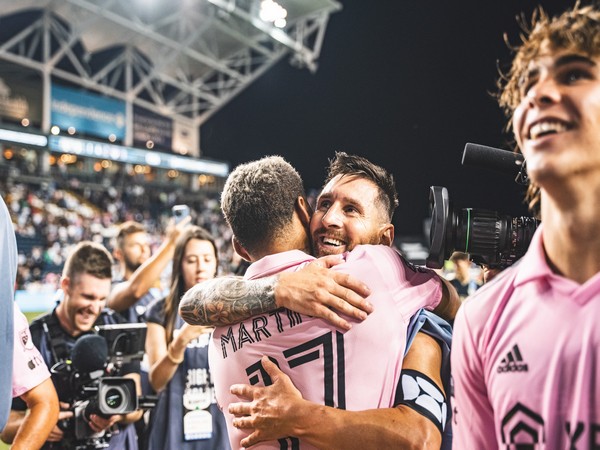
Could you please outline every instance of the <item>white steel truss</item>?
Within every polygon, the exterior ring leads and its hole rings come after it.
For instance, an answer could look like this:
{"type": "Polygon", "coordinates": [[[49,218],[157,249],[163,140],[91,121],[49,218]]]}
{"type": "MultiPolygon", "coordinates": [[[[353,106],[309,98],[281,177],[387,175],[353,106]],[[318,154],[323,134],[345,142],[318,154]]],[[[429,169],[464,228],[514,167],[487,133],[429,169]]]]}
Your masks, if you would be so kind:
{"type": "Polygon", "coordinates": [[[330,14],[342,8],[336,0],[279,0],[280,4],[288,10],[287,25],[282,30],[258,18],[259,0],[0,0],[0,26],[3,30],[0,41],[0,58],[40,71],[49,79],[55,77],[86,88],[124,100],[130,105],[135,104],[188,124],[199,126],[286,54],[291,54],[291,63],[315,71],[330,14]]]}

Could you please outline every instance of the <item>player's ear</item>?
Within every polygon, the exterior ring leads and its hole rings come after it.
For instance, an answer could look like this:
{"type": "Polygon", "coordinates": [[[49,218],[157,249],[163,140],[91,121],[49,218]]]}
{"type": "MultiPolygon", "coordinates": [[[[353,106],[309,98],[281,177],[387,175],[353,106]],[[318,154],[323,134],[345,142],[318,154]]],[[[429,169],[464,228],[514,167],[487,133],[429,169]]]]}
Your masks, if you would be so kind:
{"type": "Polygon", "coordinates": [[[233,247],[235,251],[240,257],[249,262],[251,262],[251,259],[247,251],[237,239],[234,235],[232,239],[232,241],[233,247]]]}
{"type": "Polygon", "coordinates": [[[385,245],[390,247],[393,245],[395,232],[394,231],[394,225],[392,224],[387,224],[383,226],[382,226],[380,230],[380,243],[381,245],[385,245]]]}
{"type": "Polygon", "coordinates": [[[296,212],[302,223],[307,228],[310,224],[310,220],[313,212],[311,207],[305,197],[299,196],[296,201],[295,206],[296,212]]]}
{"type": "Polygon", "coordinates": [[[66,294],[70,295],[70,278],[65,276],[61,278],[60,283],[61,290],[66,294]]]}

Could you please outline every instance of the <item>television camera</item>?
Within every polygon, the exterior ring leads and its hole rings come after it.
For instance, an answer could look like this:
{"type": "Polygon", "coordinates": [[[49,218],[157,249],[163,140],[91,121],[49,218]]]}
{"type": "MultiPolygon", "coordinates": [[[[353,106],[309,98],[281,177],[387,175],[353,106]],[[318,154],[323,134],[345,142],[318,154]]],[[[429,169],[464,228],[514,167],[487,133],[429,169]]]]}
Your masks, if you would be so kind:
{"type": "Polygon", "coordinates": [[[128,414],[140,408],[147,409],[154,407],[157,399],[151,396],[138,397],[134,379],[120,376],[126,364],[142,359],[144,354],[146,331],[146,324],[127,323],[96,326],[93,333],[79,337],[71,351],[70,359],[53,367],[51,372],[63,376],[74,417],[59,422],[59,426],[65,433],[65,448],[72,448],[78,450],[88,450],[108,447],[112,434],[109,430],[98,433],[94,432],[88,425],[90,415],[94,414],[106,417],[117,414],[128,414]]]}
{"type": "MultiPolygon", "coordinates": [[[[457,208],[452,205],[446,187],[432,186],[430,192],[431,225],[430,230],[430,249],[426,264],[430,268],[440,268],[454,251],[467,252],[475,263],[493,268],[503,269],[511,265],[525,253],[540,222],[537,218],[526,216],[514,217],[491,210],[468,208],[457,208]]],[[[515,175],[515,181],[520,184],[527,184],[527,178],[524,161],[522,155],[495,148],[468,143],[465,147],[462,163],[466,165],[473,165],[490,168],[515,175]]]]}

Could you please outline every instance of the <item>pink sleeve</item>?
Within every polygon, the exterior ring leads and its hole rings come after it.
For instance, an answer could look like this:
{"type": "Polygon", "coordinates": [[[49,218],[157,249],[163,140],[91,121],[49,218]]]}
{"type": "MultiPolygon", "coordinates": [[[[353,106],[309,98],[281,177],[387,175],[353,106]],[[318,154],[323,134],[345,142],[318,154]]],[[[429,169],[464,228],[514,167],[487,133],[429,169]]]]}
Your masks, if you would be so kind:
{"type": "Polygon", "coordinates": [[[347,262],[355,262],[359,264],[360,272],[356,273],[350,273],[369,284],[369,278],[373,277],[372,272],[377,270],[387,286],[378,286],[379,289],[383,289],[389,292],[390,296],[396,303],[406,322],[421,308],[432,310],[440,303],[442,295],[442,286],[438,276],[435,272],[429,269],[415,266],[408,262],[393,249],[382,245],[363,245],[355,248],[348,256],[347,262]]]}
{"type": "Polygon", "coordinates": [[[415,266],[397,253],[392,249],[388,249],[397,254],[395,256],[398,272],[396,286],[401,292],[403,313],[409,320],[421,307],[431,311],[438,306],[442,297],[442,284],[438,276],[433,270],[423,267],[415,266]]]}
{"type": "Polygon", "coordinates": [[[451,357],[453,388],[452,404],[453,412],[453,447],[460,449],[480,449],[493,450],[498,448],[496,443],[493,410],[488,398],[488,393],[486,388],[481,357],[481,350],[476,343],[467,315],[469,307],[468,300],[459,310],[454,323],[451,357]]]}
{"type": "Polygon", "coordinates": [[[422,307],[429,310],[435,309],[441,301],[443,292],[442,283],[438,275],[433,270],[421,267],[416,267],[409,263],[403,259],[404,268],[406,275],[407,284],[418,293],[422,303],[422,307]]]}
{"type": "Polygon", "coordinates": [[[13,365],[12,388],[12,396],[16,397],[20,396],[35,387],[51,376],[49,371],[40,353],[33,343],[26,317],[21,312],[15,303],[13,310],[14,310],[14,342],[13,365]]]}

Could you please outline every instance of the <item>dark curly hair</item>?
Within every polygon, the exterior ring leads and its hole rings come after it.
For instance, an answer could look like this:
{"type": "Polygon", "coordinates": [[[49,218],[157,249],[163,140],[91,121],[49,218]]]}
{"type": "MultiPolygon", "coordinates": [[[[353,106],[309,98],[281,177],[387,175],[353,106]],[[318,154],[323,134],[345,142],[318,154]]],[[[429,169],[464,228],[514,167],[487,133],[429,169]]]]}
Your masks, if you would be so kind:
{"type": "MultiPolygon", "coordinates": [[[[567,50],[592,58],[598,57],[600,53],[600,9],[596,5],[581,6],[579,0],[572,8],[555,17],[551,17],[539,6],[533,13],[529,24],[524,16],[519,16],[519,22],[522,30],[520,46],[510,46],[515,53],[510,70],[499,79],[498,84],[499,91],[498,96],[499,104],[503,109],[509,120],[508,128],[515,110],[525,95],[523,91],[529,66],[543,51],[548,49],[552,51],[567,50]]],[[[539,187],[530,182],[526,198],[530,210],[539,215],[540,201],[539,187]]]]}

